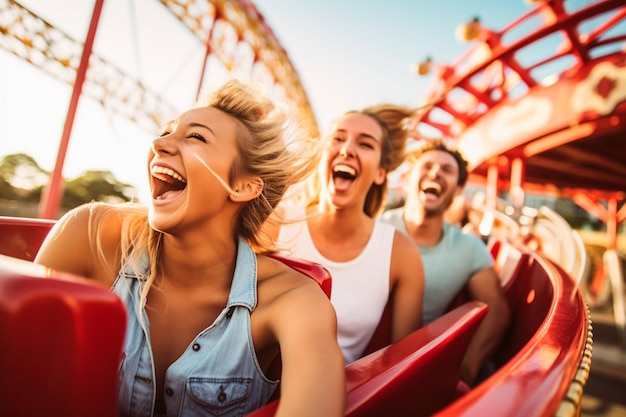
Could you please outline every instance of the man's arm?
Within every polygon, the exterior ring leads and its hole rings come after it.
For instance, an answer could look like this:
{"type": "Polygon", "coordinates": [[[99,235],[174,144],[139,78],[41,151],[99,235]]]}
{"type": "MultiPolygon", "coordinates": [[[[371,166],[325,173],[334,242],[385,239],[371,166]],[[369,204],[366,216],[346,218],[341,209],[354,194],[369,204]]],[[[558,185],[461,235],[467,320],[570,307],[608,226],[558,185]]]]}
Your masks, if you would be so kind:
{"type": "Polygon", "coordinates": [[[488,267],[474,274],[468,282],[468,290],[471,298],[486,303],[488,307],[488,312],[469,345],[461,366],[460,375],[461,379],[470,385],[474,384],[484,362],[494,353],[510,323],[510,311],[497,275],[493,267],[488,267]]]}

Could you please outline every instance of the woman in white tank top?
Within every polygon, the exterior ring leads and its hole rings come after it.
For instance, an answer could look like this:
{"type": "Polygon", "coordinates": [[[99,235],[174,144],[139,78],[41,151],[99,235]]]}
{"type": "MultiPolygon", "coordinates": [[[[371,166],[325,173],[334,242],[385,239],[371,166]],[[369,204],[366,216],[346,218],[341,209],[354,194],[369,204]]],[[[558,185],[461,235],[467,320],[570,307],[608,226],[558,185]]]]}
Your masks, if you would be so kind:
{"type": "Polygon", "coordinates": [[[376,218],[383,207],[387,188],[387,174],[401,164],[407,135],[405,119],[413,113],[412,109],[390,105],[380,105],[344,114],[333,126],[321,161],[316,191],[305,199],[310,203],[285,209],[284,219],[290,220],[277,231],[268,230],[273,237],[277,237],[277,248],[293,256],[308,259],[324,265],[332,275],[331,301],[337,313],[338,325],[338,339],[347,364],[361,357],[377,326],[387,302],[392,301],[392,341],[398,340],[421,326],[424,283],[423,268],[419,252],[407,238],[376,218]]]}

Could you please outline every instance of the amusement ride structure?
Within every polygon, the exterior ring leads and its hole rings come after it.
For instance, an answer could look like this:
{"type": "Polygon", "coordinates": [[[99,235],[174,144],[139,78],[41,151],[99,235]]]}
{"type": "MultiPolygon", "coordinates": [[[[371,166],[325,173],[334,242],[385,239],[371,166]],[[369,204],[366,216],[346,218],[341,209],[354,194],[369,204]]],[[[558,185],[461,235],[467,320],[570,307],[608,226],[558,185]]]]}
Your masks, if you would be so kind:
{"type": "MultiPolygon", "coordinates": [[[[82,93],[98,102],[110,112],[127,118],[155,134],[167,118],[178,112],[157,92],[150,89],[143,83],[104,58],[94,54],[92,50],[105,0],[96,0],[85,40],[74,39],[15,0],[0,0],[0,47],[35,65],[54,77],[72,86],[73,90],[59,149],[57,161],[47,192],[42,200],[40,217],[57,218],[62,190],[61,174],[77,108],[82,93]]],[[[248,0],[189,0],[185,1],[161,0],[161,4],[187,29],[193,34],[198,44],[204,46],[204,56],[199,68],[196,98],[200,97],[209,76],[214,73],[245,73],[250,79],[267,87],[268,94],[275,100],[284,103],[314,137],[318,134],[317,126],[309,101],[296,71],[280,43],[252,2],[248,0]]]]}
{"type": "MultiPolygon", "coordinates": [[[[621,206],[626,190],[626,51],[626,6],[622,0],[581,1],[537,0],[531,9],[497,33],[482,25],[478,17],[459,29],[459,35],[473,44],[455,63],[446,64],[430,59],[417,66],[418,74],[431,76],[431,86],[411,125],[417,138],[439,137],[456,144],[470,162],[471,181],[485,187],[485,200],[473,208],[481,213],[480,227],[492,236],[488,243],[513,315],[513,324],[495,358],[498,369],[480,385],[470,388],[458,380],[457,371],[465,348],[485,312],[484,304],[462,300],[440,319],[398,342],[390,345],[383,317],[369,353],[346,368],[348,383],[346,416],[421,416],[499,415],[506,416],[577,416],[590,367],[593,340],[588,308],[579,284],[588,270],[587,254],[581,239],[558,214],[545,207],[534,209],[525,208],[525,193],[536,192],[568,197],[606,223],[608,240],[605,261],[612,287],[616,322],[624,334],[623,279],[616,246],[618,225],[626,218],[626,206],[621,206]],[[504,190],[509,196],[504,200],[499,197],[504,190]]],[[[21,344],[16,330],[35,314],[44,322],[56,318],[64,303],[84,307],[97,301],[120,317],[120,308],[108,293],[93,289],[92,297],[64,282],[49,279],[42,293],[41,272],[29,264],[55,220],[61,191],[60,175],[78,101],[83,91],[114,111],[154,130],[171,109],[158,95],[91,51],[104,0],[96,0],[85,43],[69,37],[13,0],[0,0],[0,46],[74,86],[54,174],[42,203],[41,219],[0,218],[0,330],[14,336],[12,344],[0,353],[0,365],[7,375],[31,375],[20,367],[49,336],[43,327],[39,340],[21,344]]],[[[317,135],[315,119],[295,69],[270,28],[250,0],[161,0],[162,4],[205,46],[205,56],[199,72],[198,97],[213,64],[226,71],[248,71],[252,78],[271,84],[275,100],[287,101],[296,115],[317,135]]],[[[115,415],[115,367],[124,327],[106,323],[110,338],[85,340],[78,320],[68,319],[67,342],[80,352],[102,351],[97,370],[90,361],[80,362],[51,348],[37,365],[40,375],[51,375],[36,382],[0,377],[0,409],[15,414],[28,407],[53,406],[69,415],[115,415]],[[49,388],[60,385],[89,391],[91,372],[102,373],[103,383],[87,402],[49,388]],[[38,401],[23,401],[24,392],[41,397],[38,401]],[[67,365],[62,375],[54,365],[60,360],[67,365]]],[[[303,265],[329,294],[328,275],[303,265]]],[[[253,413],[255,417],[272,417],[280,399],[253,413]]],[[[89,318],[94,324],[104,326],[101,318],[89,318]]],[[[71,315],[83,315],[81,308],[73,308],[71,315]]]]}
{"type": "Polygon", "coordinates": [[[487,213],[486,220],[503,219],[515,233],[530,233],[528,225],[543,237],[544,252],[554,257],[579,281],[588,266],[576,261],[585,258],[579,236],[566,232],[567,225],[558,219],[552,222],[551,230],[542,227],[538,214],[553,219],[558,218],[545,207],[541,211],[523,210],[525,193],[534,192],[568,197],[606,224],[607,238],[604,264],[612,291],[616,321],[625,347],[626,342],[623,276],[617,251],[617,233],[619,225],[626,219],[626,205],[618,206],[626,197],[626,79],[626,6],[619,0],[580,2],[558,0],[554,1],[533,1],[537,5],[498,32],[481,25],[479,17],[457,28],[457,34],[461,39],[474,42],[454,63],[446,64],[425,60],[418,68],[418,74],[432,74],[431,86],[425,97],[426,106],[416,117],[417,136],[435,136],[454,141],[469,161],[472,180],[486,186],[485,204],[480,208],[487,213]],[[499,201],[498,196],[501,191],[508,191],[508,201],[499,201]]]}

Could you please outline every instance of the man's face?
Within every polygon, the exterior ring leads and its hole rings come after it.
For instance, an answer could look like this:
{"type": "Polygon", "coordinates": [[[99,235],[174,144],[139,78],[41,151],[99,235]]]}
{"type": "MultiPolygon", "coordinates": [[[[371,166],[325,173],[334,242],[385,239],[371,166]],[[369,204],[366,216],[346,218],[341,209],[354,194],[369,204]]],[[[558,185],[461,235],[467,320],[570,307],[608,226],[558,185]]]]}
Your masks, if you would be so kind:
{"type": "Polygon", "coordinates": [[[445,151],[433,150],[425,153],[414,163],[411,169],[409,180],[409,193],[416,193],[416,199],[423,208],[427,216],[432,215],[441,214],[449,207],[458,191],[459,168],[457,162],[454,157],[445,151]]]}

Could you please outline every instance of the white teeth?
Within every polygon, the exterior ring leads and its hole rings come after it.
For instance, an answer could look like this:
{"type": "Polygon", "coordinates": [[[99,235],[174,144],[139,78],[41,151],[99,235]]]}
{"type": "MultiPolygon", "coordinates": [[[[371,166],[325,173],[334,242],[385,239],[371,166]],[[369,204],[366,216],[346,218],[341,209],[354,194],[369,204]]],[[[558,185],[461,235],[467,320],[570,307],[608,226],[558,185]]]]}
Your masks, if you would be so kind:
{"type": "Polygon", "coordinates": [[[356,176],[356,171],[354,168],[344,165],[340,164],[333,167],[333,172],[342,172],[347,173],[353,176],[356,176]]]}
{"type": "Polygon", "coordinates": [[[179,174],[173,170],[172,169],[161,166],[155,165],[156,166],[152,166],[151,171],[154,175],[154,173],[159,173],[164,174],[170,176],[183,183],[186,183],[186,180],[179,174]]]}
{"type": "Polygon", "coordinates": [[[437,192],[441,192],[441,187],[438,183],[430,181],[424,181],[422,184],[422,188],[423,190],[430,189],[434,190],[437,192]]]}

